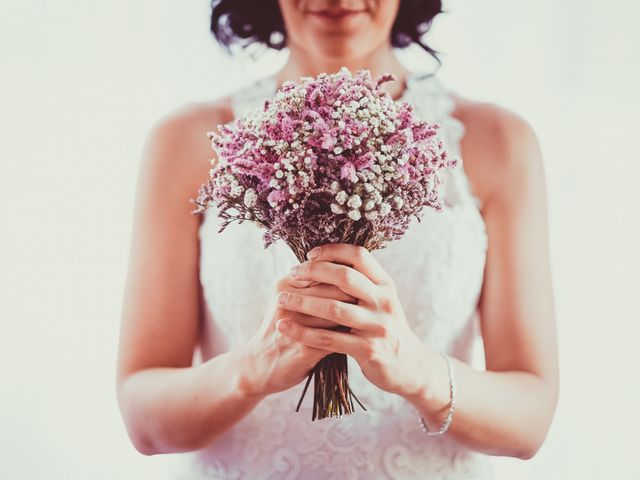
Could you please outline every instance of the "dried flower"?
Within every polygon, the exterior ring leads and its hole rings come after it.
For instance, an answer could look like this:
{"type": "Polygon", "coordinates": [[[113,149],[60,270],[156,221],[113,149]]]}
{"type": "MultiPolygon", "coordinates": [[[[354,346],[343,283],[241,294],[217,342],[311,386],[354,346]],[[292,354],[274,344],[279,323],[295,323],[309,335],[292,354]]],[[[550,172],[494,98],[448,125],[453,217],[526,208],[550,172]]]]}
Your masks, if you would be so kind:
{"type": "Polygon", "coordinates": [[[304,261],[306,252],[319,244],[340,242],[360,244],[371,250],[384,247],[387,241],[399,239],[408,227],[411,215],[420,219],[424,206],[442,209],[437,188],[441,181],[439,170],[456,166],[459,159],[449,157],[438,134],[439,124],[416,118],[412,104],[394,101],[379,85],[396,78],[389,73],[373,81],[369,70],[360,70],[354,75],[346,67],[333,74],[322,73],[317,77],[302,77],[300,83],[286,81],[273,98],[266,100],[262,107],[234,121],[233,126],[219,125],[220,134],[207,132],[219,162],[211,169],[209,181],[200,188],[194,213],[201,213],[214,203],[224,221],[220,232],[231,222],[250,219],[265,228],[264,239],[266,248],[279,238],[291,246],[300,261],[304,261]]]}

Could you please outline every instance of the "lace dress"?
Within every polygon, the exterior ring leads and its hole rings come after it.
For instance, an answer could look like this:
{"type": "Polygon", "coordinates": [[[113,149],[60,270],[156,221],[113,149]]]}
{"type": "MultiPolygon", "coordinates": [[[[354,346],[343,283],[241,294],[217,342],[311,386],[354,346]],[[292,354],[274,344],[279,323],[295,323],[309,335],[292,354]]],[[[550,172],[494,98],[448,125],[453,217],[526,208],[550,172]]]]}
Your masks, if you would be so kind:
{"type": "MultiPolygon", "coordinates": [[[[466,479],[485,480],[494,478],[492,464],[486,455],[467,449],[448,435],[428,436],[420,429],[418,412],[403,397],[383,391],[368,381],[353,358],[348,356],[350,386],[368,411],[357,405],[354,414],[312,421],[312,388],[308,390],[299,412],[294,412],[306,380],[289,390],[270,395],[244,418],[205,449],[180,454],[171,478],[190,480],[213,479],[273,480],[280,479],[328,480],[395,479],[466,479]]],[[[416,334],[433,350],[442,350],[471,364],[478,331],[477,304],[482,283],[488,239],[478,199],[472,192],[464,171],[462,165],[446,173],[441,188],[445,208],[438,212],[427,208],[421,222],[413,221],[405,237],[372,254],[394,279],[407,318],[416,334]]],[[[221,234],[217,233],[219,219],[212,207],[206,212],[199,233],[201,253],[200,274],[207,314],[199,355],[202,361],[246,341],[259,328],[277,282],[298,260],[282,241],[264,250],[259,229],[251,223],[233,224],[221,234]]],[[[436,75],[414,73],[407,78],[407,86],[401,100],[413,103],[420,117],[440,122],[445,143],[453,153],[459,154],[459,141],[464,132],[464,125],[450,114],[455,104],[436,75]]],[[[232,98],[235,116],[261,105],[263,99],[275,93],[276,86],[274,77],[264,77],[235,92],[232,98]]]]}

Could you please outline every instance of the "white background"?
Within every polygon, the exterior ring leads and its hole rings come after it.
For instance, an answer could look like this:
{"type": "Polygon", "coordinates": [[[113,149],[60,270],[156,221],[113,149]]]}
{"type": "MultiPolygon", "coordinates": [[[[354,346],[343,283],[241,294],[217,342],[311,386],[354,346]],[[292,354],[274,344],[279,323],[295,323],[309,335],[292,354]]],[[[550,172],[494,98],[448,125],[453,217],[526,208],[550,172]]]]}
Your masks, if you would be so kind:
{"type": "MultiPolygon", "coordinates": [[[[0,6],[0,208],[2,226],[0,260],[0,477],[8,479],[161,479],[170,456],[144,457],[135,451],[128,440],[115,401],[114,375],[120,308],[126,268],[134,184],[143,139],[154,120],[185,102],[210,101],[253,79],[274,72],[285,57],[271,54],[257,63],[225,57],[208,33],[209,6],[206,0],[2,1],[0,6]]],[[[494,102],[519,113],[533,125],[543,146],[549,193],[552,258],[561,354],[561,397],[553,425],[543,449],[530,461],[494,457],[499,479],[640,479],[636,433],[640,423],[639,327],[638,288],[640,229],[638,222],[638,122],[640,78],[637,60],[639,7],[636,1],[557,0],[519,1],[508,0],[454,1],[444,4],[450,13],[438,17],[428,38],[444,55],[440,77],[462,96],[494,102]]],[[[432,68],[429,56],[404,52],[411,68],[432,68]]]]}

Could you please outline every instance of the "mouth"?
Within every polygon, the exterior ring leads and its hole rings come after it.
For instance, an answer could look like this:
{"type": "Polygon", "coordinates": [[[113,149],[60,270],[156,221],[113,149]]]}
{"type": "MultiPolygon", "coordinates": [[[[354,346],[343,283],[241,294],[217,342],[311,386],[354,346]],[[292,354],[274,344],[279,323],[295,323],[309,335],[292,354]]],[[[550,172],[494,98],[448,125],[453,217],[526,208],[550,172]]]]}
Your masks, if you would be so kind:
{"type": "Polygon", "coordinates": [[[364,13],[364,10],[353,10],[341,8],[336,9],[328,9],[316,11],[310,11],[309,13],[314,16],[327,20],[339,20],[348,19],[356,16],[359,14],[364,13]]]}

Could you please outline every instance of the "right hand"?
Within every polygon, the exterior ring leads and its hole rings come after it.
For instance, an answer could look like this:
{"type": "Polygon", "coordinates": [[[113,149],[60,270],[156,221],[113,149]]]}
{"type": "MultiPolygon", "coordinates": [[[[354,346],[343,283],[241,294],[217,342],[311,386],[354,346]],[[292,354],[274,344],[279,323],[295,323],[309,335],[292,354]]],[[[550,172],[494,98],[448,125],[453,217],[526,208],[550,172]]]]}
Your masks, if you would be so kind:
{"type": "Polygon", "coordinates": [[[332,352],[314,348],[295,341],[277,331],[276,322],[281,319],[286,318],[311,327],[331,329],[337,327],[337,323],[325,319],[278,308],[278,295],[283,292],[295,292],[304,289],[305,294],[328,298],[334,298],[346,302],[355,303],[357,299],[343,292],[338,287],[328,284],[296,280],[288,275],[278,281],[275,295],[272,299],[259,329],[243,347],[248,364],[248,378],[245,390],[248,395],[267,395],[286,390],[298,384],[308,376],[310,372],[320,360],[332,352]]]}

